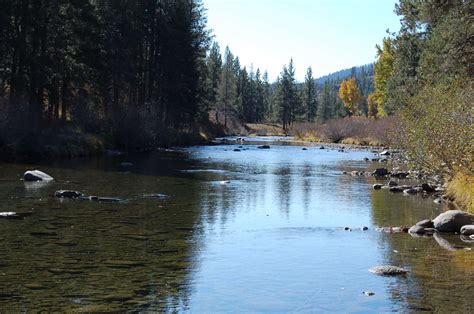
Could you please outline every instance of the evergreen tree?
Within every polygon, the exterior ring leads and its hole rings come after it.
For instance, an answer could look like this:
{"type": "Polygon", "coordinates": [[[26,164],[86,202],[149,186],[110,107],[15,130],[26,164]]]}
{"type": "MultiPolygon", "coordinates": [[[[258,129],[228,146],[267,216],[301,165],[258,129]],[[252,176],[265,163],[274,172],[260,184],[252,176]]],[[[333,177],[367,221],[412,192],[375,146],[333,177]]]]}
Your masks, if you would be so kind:
{"type": "Polygon", "coordinates": [[[228,46],[227,46],[224,53],[224,62],[221,73],[218,90],[217,98],[219,105],[220,111],[222,111],[224,115],[224,126],[227,127],[227,121],[228,115],[232,112],[232,108],[236,101],[237,92],[236,89],[236,81],[234,63],[234,59],[233,55],[228,46]]]}
{"type": "Polygon", "coordinates": [[[217,100],[218,88],[221,74],[222,70],[222,58],[220,52],[220,48],[218,43],[214,42],[211,47],[208,58],[207,62],[208,74],[209,93],[208,100],[210,104],[210,108],[214,110],[216,116],[215,118],[218,122],[218,104],[217,100]]]}
{"type": "Polygon", "coordinates": [[[293,64],[293,59],[291,59],[288,66],[284,66],[277,83],[277,88],[275,100],[275,107],[278,120],[282,125],[284,131],[286,132],[291,125],[296,119],[296,113],[300,105],[300,101],[295,81],[295,70],[293,64]]]}
{"type": "Polygon", "coordinates": [[[317,98],[315,85],[313,76],[312,75],[312,68],[308,67],[306,75],[302,95],[303,93],[303,99],[304,109],[306,113],[306,122],[313,122],[316,116],[317,108],[317,98]]]}

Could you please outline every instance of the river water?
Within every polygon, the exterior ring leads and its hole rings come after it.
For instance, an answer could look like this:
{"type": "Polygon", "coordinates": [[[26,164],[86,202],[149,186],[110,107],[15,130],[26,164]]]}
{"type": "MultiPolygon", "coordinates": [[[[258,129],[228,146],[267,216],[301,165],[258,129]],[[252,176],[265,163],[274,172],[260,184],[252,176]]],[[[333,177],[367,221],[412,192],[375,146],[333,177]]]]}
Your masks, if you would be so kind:
{"type": "Polygon", "coordinates": [[[210,313],[219,312],[411,312],[429,311],[469,313],[474,311],[474,245],[461,241],[458,235],[424,238],[414,238],[407,234],[389,234],[376,231],[377,226],[411,225],[424,218],[433,218],[445,209],[428,198],[390,194],[385,190],[374,191],[371,187],[376,178],[341,175],[341,171],[370,170],[382,165],[364,162],[362,158],[374,156],[369,150],[351,150],[343,152],[333,149],[271,144],[271,149],[258,149],[256,145],[244,145],[236,151],[237,145],[206,146],[142,154],[33,163],[0,163],[0,211],[33,212],[31,216],[21,220],[0,219],[0,312],[19,311],[76,311],[81,312],[144,311],[210,313]],[[53,192],[60,189],[72,189],[91,195],[122,198],[123,202],[115,203],[56,199],[53,192]],[[386,263],[410,269],[409,275],[399,277],[379,277],[367,271],[372,267],[386,263]],[[39,185],[21,181],[23,172],[29,169],[40,169],[56,178],[55,182],[39,185]],[[376,295],[366,296],[362,291],[372,291],[376,295]],[[129,161],[133,166],[120,165],[129,161]]]}

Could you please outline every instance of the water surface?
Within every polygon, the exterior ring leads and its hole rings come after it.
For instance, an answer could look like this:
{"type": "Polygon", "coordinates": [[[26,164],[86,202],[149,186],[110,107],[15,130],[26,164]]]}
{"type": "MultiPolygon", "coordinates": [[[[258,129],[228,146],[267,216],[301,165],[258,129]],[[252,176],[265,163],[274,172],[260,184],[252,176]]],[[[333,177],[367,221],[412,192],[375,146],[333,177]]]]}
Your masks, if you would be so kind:
{"type": "Polygon", "coordinates": [[[244,145],[235,153],[236,144],[185,148],[177,151],[29,164],[0,164],[0,211],[34,212],[32,216],[22,220],[0,220],[0,309],[7,311],[103,311],[254,312],[409,312],[428,311],[468,313],[473,311],[474,287],[474,268],[473,245],[460,240],[459,236],[414,238],[407,234],[386,234],[375,231],[375,226],[410,225],[424,218],[433,218],[444,209],[429,197],[396,195],[370,189],[375,178],[343,176],[342,171],[373,169],[381,165],[364,163],[363,158],[372,156],[371,151],[357,150],[342,152],[317,147],[277,146],[264,150],[254,145],[244,145]],[[86,194],[122,198],[124,202],[110,203],[56,199],[53,192],[59,189],[75,189],[86,194]],[[367,268],[383,264],[392,264],[410,269],[408,276],[395,278],[374,276],[367,268]],[[38,168],[58,179],[43,185],[24,183],[21,179],[24,170],[38,168]],[[362,292],[371,290],[376,294],[368,298],[362,292]],[[121,166],[121,162],[132,162],[133,166],[121,166]]]}

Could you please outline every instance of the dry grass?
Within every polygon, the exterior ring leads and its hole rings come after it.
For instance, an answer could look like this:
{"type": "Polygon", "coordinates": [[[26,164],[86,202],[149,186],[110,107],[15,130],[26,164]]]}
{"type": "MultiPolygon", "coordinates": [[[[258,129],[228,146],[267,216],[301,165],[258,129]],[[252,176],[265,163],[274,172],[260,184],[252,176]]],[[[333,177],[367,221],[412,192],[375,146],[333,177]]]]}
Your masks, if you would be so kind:
{"type": "Polygon", "coordinates": [[[452,195],[455,199],[457,204],[469,212],[474,213],[474,175],[469,175],[458,173],[448,184],[448,193],[452,195]]]}
{"type": "Polygon", "coordinates": [[[388,133],[396,124],[398,120],[396,117],[389,117],[376,119],[372,119],[360,117],[351,117],[347,118],[330,120],[323,124],[313,123],[302,123],[296,124],[292,127],[291,132],[297,139],[315,142],[327,142],[348,144],[377,146],[386,145],[388,142],[388,133]]]}

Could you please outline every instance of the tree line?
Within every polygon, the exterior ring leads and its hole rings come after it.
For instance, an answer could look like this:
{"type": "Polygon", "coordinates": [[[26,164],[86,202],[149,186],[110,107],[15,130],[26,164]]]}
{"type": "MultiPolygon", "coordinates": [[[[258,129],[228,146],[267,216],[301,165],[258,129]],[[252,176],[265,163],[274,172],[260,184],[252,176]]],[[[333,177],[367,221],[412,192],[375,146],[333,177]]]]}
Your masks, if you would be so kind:
{"type": "Polygon", "coordinates": [[[151,140],[165,129],[185,129],[197,121],[207,118],[206,55],[210,40],[203,6],[200,0],[157,0],[153,1],[111,0],[76,1],[72,0],[6,0],[1,2],[0,19],[0,110],[3,120],[3,135],[30,137],[45,128],[70,126],[79,127],[87,132],[104,134],[119,142],[133,133],[138,133],[133,140],[151,140]]]}
{"type": "Polygon", "coordinates": [[[313,76],[312,67],[307,68],[304,82],[296,82],[293,60],[289,61],[288,65],[284,65],[280,74],[275,82],[269,83],[267,71],[262,74],[259,68],[254,72],[253,65],[248,71],[245,66],[241,67],[239,58],[232,53],[227,46],[222,57],[218,42],[213,42],[207,60],[210,91],[210,107],[214,115],[214,121],[221,121],[226,127],[229,117],[236,118],[241,121],[250,123],[271,122],[281,124],[286,131],[294,122],[318,122],[323,123],[330,119],[347,116],[353,114],[351,110],[345,107],[343,102],[338,96],[339,89],[345,78],[352,77],[358,93],[357,105],[359,109],[357,113],[367,115],[368,109],[368,104],[367,100],[369,93],[373,91],[373,82],[374,68],[373,64],[353,68],[341,77],[328,77],[323,84],[318,84],[313,76]]]}

